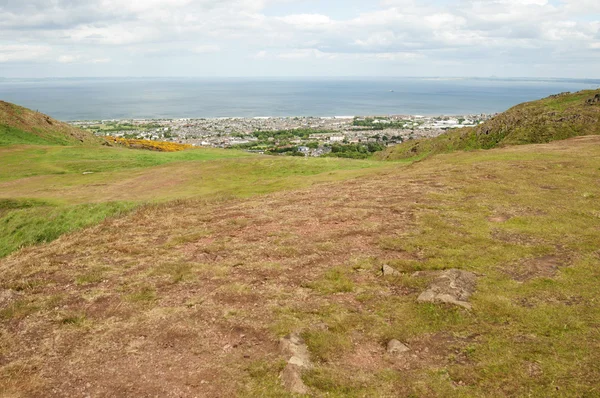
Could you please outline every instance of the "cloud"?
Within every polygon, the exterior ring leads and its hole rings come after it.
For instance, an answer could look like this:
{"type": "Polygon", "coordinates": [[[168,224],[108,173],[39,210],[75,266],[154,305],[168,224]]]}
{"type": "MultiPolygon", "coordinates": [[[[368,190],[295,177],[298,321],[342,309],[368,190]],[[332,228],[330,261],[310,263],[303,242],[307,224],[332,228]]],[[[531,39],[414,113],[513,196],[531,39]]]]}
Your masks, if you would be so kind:
{"type": "Polygon", "coordinates": [[[0,45],[0,63],[31,61],[37,61],[48,55],[51,51],[51,47],[40,45],[0,45]]]}
{"type": "Polygon", "coordinates": [[[221,51],[221,50],[220,46],[212,44],[208,44],[204,45],[200,45],[193,48],[192,52],[199,54],[216,53],[221,51]]]}
{"type": "Polygon", "coordinates": [[[373,61],[373,65],[422,62],[431,65],[463,64],[465,73],[478,71],[483,63],[488,63],[489,69],[505,63],[519,64],[522,71],[528,72],[531,64],[555,64],[557,73],[569,59],[586,59],[588,70],[600,70],[597,47],[600,40],[600,2],[596,0],[464,0],[432,1],[408,0],[352,1],[353,7],[344,7],[341,1],[322,2],[299,0],[103,0],[4,0],[0,6],[0,36],[4,43],[0,50],[0,62],[49,62],[74,65],[109,59],[112,65],[142,65],[141,72],[156,64],[158,70],[172,71],[179,66],[192,68],[193,62],[174,62],[177,57],[197,57],[210,72],[224,70],[223,64],[237,76],[246,72],[245,62],[264,63],[274,60],[308,62],[315,68],[322,62],[325,70],[330,71],[335,63],[343,70],[353,70],[346,60],[373,61]]]}
{"type": "Polygon", "coordinates": [[[78,56],[68,55],[62,55],[56,60],[60,63],[72,63],[76,62],[79,58],[78,56]]]}

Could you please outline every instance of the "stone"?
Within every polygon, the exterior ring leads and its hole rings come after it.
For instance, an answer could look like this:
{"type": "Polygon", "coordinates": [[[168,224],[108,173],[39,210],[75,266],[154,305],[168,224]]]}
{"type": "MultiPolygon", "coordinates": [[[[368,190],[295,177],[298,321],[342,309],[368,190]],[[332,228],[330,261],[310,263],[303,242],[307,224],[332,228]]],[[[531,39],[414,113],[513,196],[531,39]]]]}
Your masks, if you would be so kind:
{"type": "Polygon", "coordinates": [[[439,302],[452,304],[471,310],[471,304],[467,301],[475,290],[476,282],[476,275],[470,272],[456,269],[450,269],[442,272],[439,275],[430,285],[427,290],[420,294],[416,301],[423,302],[439,302]]]}
{"type": "Polygon", "coordinates": [[[284,369],[281,375],[282,384],[290,393],[295,394],[308,394],[309,392],[308,387],[304,383],[301,377],[302,368],[294,364],[288,363],[284,369]]]}
{"type": "Polygon", "coordinates": [[[391,354],[399,354],[410,351],[410,348],[406,346],[406,345],[395,339],[388,341],[387,348],[387,352],[391,354]]]}
{"type": "Polygon", "coordinates": [[[311,368],[312,366],[308,349],[304,341],[298,333],[293,333],[280,340],[280,352],[288,358],[288,362],[281,375],[281,380],[284,387],[290,392],[294,394],[308,394],[309,390],[302,380],[301,376],[303,370],[311,368]]]}
{"type": "Polygon", "coordinates": [[[600,94],[596,94],[593,98],[588,99],[586,102],[590,105],[599,104],[600,102],[600,94]]]}
{"type": "Polygon", "coordinates": [[[382,270],[383,276],[397,276],[401,273],[390,266],[386,264],[385,263],[382,267],[382,270]]]}

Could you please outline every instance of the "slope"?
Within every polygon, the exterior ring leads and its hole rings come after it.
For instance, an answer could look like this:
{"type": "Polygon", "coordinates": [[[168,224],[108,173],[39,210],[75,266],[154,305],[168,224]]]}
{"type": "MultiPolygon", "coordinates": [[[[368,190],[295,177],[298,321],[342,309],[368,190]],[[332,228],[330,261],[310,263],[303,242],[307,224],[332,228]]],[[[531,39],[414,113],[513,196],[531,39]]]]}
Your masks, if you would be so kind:
{"type": "Polygon", "coordinates": [[[376,155],[379,160],[393,160],[425,156],[437,153],[445,153],[457,150],[488,149],[510,145],[515,145],[550,142],[576,136],[600,134],[600,90],[588,90],[575,93],[563,93],[539,100],[518,105],[500,114],[483,124],[474,128],[451,131],[436,138],[411,141],[388,149],[376,155]]]}
{"type": "Polygon", "coordinates": [[[278,338],[297,330],[307,344],[314,367],[301,375],[313,396],[344,397],[380,396],[457,397],[539,396],[581,397],[597,395],[597,381],[600,376],[600,307],[596,304],[600,265],[600,212],[599,189],[600,137],[582,137],[540,145],[524,145],[486,151],[446,153],[409,166],[397,165],[355,178],[245,199],[227,199],[219,202],[185,201],[141,208],[130,214],[60,238],[49,244],[20,251],[0,261],[0,396],[249,396],[291,397],[281,386],[279,376],[286,360],[278,351],[278,338]],[[440,269],[455,268],[478,273],[477,289],[471,299],[472,311],[440,304],[418,303],[416,299],[440,269]],[[386,344],[391,338],[404,342],[411,351],[401,355],[386,353],[386,344]],[[400,274],[385,278],[380,271],[385,263],[400,274]]]}
{"type": "Polygon", "coordinates": [[[98,145],[103,141],[89,133],[65,123],[55,120],[48,116],[8,102],[0,101],[0,146],[16,144],[43,145],[98,145]]]}

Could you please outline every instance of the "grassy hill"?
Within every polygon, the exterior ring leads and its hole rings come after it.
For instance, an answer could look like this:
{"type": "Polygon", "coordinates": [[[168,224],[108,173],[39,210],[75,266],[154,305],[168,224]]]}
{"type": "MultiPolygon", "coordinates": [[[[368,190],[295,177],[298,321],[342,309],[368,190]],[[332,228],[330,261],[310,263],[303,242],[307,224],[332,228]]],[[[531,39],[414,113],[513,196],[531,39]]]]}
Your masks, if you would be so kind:
{"type": "Polygon", "coordinates": [[[451,131],[436,138],[411,141],[388,149],[376,155],[379,160],[394,160],[425,156],[437,153],[445,153],[458,150],[488,149],[510,145],[516,145],[551,142],[577,136],[600,134],[600,90],[588,90],[575,93],[565,93],[551,96],[547,98],[518,105],[475,128],[464,129],[451,131]]]}
{"type": "MultiPolygon", "coordinates": [[[[256,157],[177,163],[176,177],[187,167],[190,179],[214,176],[213,191],[226,181],[233,195],[205,201],[204,196],[143,207],[40,246],[29,247],[0,260],[0,395],[13,397],[82,395],[292,397],[281,385],[279,376],[287,358],[279,352],[278,339],[293,331],[302,334],[314,366],[301,375],[313,397],[445,397],[596,396],[600,374],[600,310],[597,299],[600,264],[600,189],[597,183],[600,166],[600,137],[582,137],[553,143],[441,155],[410,165],[388,162],[386,168],[366,167],[357,174],[345,170],[316,173],[332,166],[295,159],[256,157]],[[471,310],[443,304],[419,303],[417,298],[439,271],[452,267],[478,274],[471,310]],[[400,355],[385,352],[390,338],[404,342],[411,351],[400,355]],[[380,272],[385,263],[399,273],[385,278],[380,272]],[[233,180],[236,174],[253,174],[253,181],[233,180]],[[259,197],[254,186],[273,182],[259,197]]],[[[140,182],[168,174],[173,163],[144,169],[125,185],[117,185],[126,177],[99,171],[94,180],[60,185],[55,179],[39,180],[40,197],[53,193],[55,185],[65,192],[94,189],[94,195],[146,195],[150,192],[185,191],[186,181],[162,182],[134,189],[140,182]]],[[[6,182],[14,195],[38,176],[6,182]]],[[[201,192],[201,183],[186,191],[201,192]]],[[[40,203],[20,203],[34,209],[40,203]]]]}
{"type": "Polygon", "coordinates": [[[16,144],[45,145],[98,145],[103,141],[89,133],[65,123],[53,119],[46,115],[4,101],[0,101],[0,146],[16,144]]]}

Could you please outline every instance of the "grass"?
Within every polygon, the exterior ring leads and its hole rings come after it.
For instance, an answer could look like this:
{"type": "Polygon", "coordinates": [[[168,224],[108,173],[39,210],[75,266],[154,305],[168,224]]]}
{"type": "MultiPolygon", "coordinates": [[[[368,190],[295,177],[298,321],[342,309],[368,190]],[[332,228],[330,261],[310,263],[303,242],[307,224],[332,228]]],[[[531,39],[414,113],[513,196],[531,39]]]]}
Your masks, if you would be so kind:
{"type": "Polygon", "coordinates": [[[8,200],[0,202],[0,257],[5,256],[22,247],[53,241],[62,235],[97,223],[109,217],[119,216],[131,210],[135,205],[128,203],[122,203],[114,202],[65,206],[54,206],[34,200],[8,200]]]}
{"type": "Polygon", "coordinates": [[[0,171],[0,181],[9,181],[27,177],[55,175],[67,175],[74,177],[85,172],[102,173],[147,168],[176,162],[199,161],[204,161],[245,157],[250,155],[240,151],[234,151],[206,149],[190,150],[172,153],[141,150],[133,150],[125,148],[100,146],[90,147],[56,146],[12,146],[0,149],[0,158],[4,167],[0,171]]]}
{"type": "Polygon", "coordinates": [[[490,149],[510,145],[519,145],[537,143],[544,143],[585,135],[600,135],[600,106],[586,104],[587,100],[593,98],[600,90],[586,90],[575,93],[554,96],[518,105],[477,127],[454,130],[431,139],[423,139],[409,142],[389,148],[375,156],[380,159],[391,160],[397,160],[411,158],[417,161],[433,154],[452,152],[458,150],[465,150],[490,149]]]}
{"type": "Polygon", "coordinates": [[[335,159],[302,159],[253,156],[239,151],[200,149],[169,153],[106,147],[30,146],[12,146],[0,149],[0,160],[3,166],[0,170],[0,258],[22,247],[54,240],[62,234],[95,224],[109,217],[121,214],[146,203],[182,199],[224,200],[229,198],[244,197],[310,185],[316,183],[350,178],[382,165],[372,161],[355,162],[335,159]]]}
{"type": "Polygon", "coordinates": [[[89,395],[100,395],[108,389],[130,395],[288,396],[278,380],[286,360],[279,351],[277,339],[291,332],[302,333],[314,366],[302,374],[313,396],[495,397],[500,396],[597,396],[600,373],[600,308],[597,304],[600,257],[600,188],[600,139],[593,136],[547,144],[438,155],[408,166],[363,162],[252,157],[205,160],[184,160],[156,166],[100,172],[87,176],[98,180],[80,181],[80,174],[39,176],[45,183],[14,180],[3,184],[2,218],[19,215],[21,221],[64,209],[93,205],[76,205],[102,192],[101,199],[147,198],[154,183],[178,180],[151,193],[162,203],[141,207],[46,244],[24,250],[0,260],[0,315],[3,357],[11,362],[0,366],[0,386],[9,394],[44,395],[56,388],[66,394],[82,392],[66,382],[90,379],[89,395]],[[417,298],[442,268],[470,270],[478,275],[471,311],[448,305],[417,302],[417,298]],[[386,344],[391,338],[400,340],[412,350],[401,358],[386,353],[386,344]],[[383,278],[380,265],[387,263],[402,274],[383,278]],[[59,367],[51,358],[64,358],[59,367]]]}

